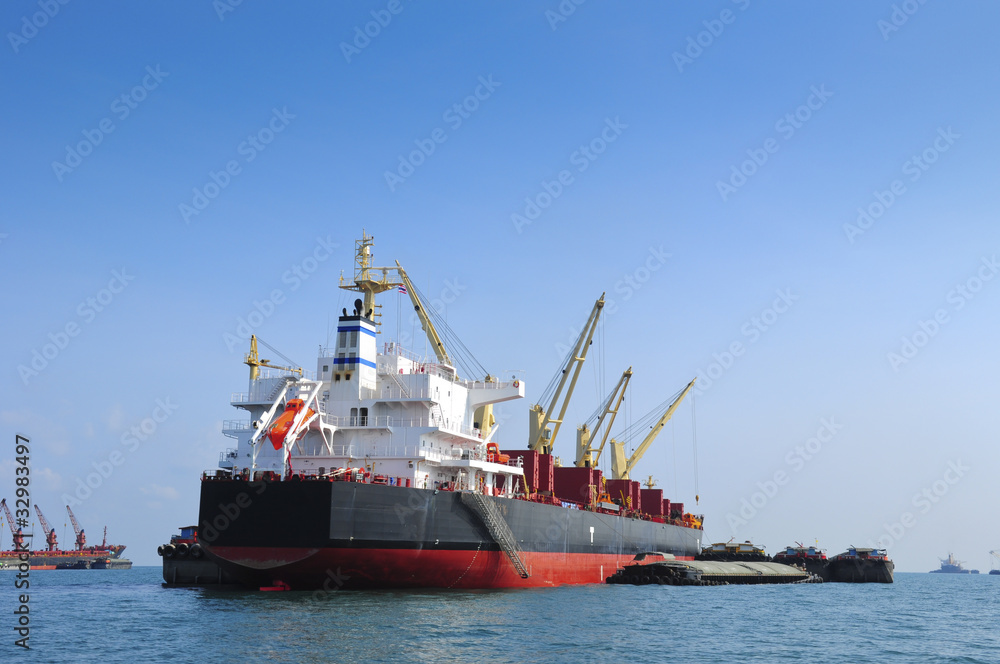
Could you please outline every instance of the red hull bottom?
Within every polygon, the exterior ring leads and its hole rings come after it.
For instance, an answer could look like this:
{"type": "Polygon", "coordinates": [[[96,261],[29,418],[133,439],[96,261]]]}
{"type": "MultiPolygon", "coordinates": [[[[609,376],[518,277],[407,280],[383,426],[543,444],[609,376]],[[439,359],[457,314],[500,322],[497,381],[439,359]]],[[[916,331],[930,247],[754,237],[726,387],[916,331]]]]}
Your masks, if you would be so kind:
{"type": "Polygon", "coordinates": [[[491,589],[549,587],[564,585],[602,583],[619,568],[633,559],[631,555],[603,554],[525,552],[522,558],[529,572],[529,578],[521,578],[505,554],[498,551],[371,549],[302,549],[235,547],[212,547],[211,551],[227,571],[246,585],[256,587],[286,584],[297,590],[307,589],[424,588],[491,589]]]}

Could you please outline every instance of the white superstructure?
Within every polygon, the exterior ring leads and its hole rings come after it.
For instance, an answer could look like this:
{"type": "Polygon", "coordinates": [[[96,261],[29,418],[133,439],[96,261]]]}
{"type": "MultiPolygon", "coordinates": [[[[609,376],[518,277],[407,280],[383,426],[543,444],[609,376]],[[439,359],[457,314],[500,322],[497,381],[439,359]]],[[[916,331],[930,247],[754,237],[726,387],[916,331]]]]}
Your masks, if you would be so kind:
{"type": "MultiPolygon", "coordinates": [[[[369,268],[366,264],[351,289],[365,291],[366,301],[357,300],[352,314],[339,316],[335,345],[320,349],[315,375],[300,371],[268,369],[266,362],[257,362],[255,343],[246,362],[252,366],[248,393],[232,395],[231,405],[249,412],[250,420],[225,422],[222,432],[238,441],[237,447],[224,452],[219,465],[235,473],[269,471],[283,476],[340,474],[356,468],[371,476],[367,481],[430,489],[468,490],[493,495],[513,496],[515,476],[524,475],[517,461],[507,462],[491,439],[496,430],[490,405],[524,397],[525,385],[515,378],[505,382],[487,376],[478,381],[460,379],[454,367],[437,359],[420,358],[392,342],[378,343],[376,324],[372,318],[373,294],[397,285],[385,278],[386,268],[369,268]],[[383,270],[382,280],[366,279],[368,269],[383,270]]],[[[371,238],[359,244],[359,261],[370,259],[371,238]]],[[[428,320],[430,338],[439,340],[428,320]]]]}

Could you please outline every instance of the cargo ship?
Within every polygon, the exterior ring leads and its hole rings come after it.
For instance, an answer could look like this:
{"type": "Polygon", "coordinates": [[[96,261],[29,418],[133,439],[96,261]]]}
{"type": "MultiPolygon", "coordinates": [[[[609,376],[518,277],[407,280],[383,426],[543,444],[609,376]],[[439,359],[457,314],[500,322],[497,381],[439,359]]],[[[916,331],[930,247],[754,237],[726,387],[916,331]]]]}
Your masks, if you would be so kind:
{"type": "MultiPolygon", "coordinates": [[[[224,422],[223,433],[238,442],[220,455],[219,467],[202,474],[198,522],[160,547],[165,585],[235,585],[251,589],[504,588],[600,583],[640,552],[655,551],[689,561],[701,550],[703,519],[651,486],[644,488],[628,474],[641,452],[625,460],[624,444],[611,440],[612,478],[606,479],[596,465],[624,393],[621,384],[606,402],[594,429],[578,428],[576,463],[563,467],[551,451],[604,302],[603,295],[542,401],[530,410],[528,449],[500,449],[493,405],[525,397],[525,383],[512,371],[502,379],[485,372],[418,291],[402,267],[373,267],[373,238],[366,234],[357,242],[354,278],[339,287],[360,293],[351,312],[341,309],[334,346],[320,347],[315,373],[261,359],[255,335],[244,361],[250,368],[248,392],[233,395],[230,404],[247,412],[248,419],[224,422]],[[394,341],[379,343],[380,328],[376,295],[388,291],[408,296],[434,355],[422,358],[394,341]],[[456,364],[475,377],[462,378],[456,364]]],[[[647,428],[658,432],[694,381],[661,408],[647,428]]]]}
{"type": "Polygon", "coordinates": [[[964,568],[962,562],[954,558],[953,554],[949,552],[948,557],[944,559],[940,559],[940,568],[936,570],[931,570],[931,573],[962,574],[980,574],[979,570],[971,570],[964,568]]]}
{"type": "MultiPolygon", "coordinates": [[[[0,569],[17,569],[26,561],[32,570],[78,569],[131,569],[132,562],[121,557],[125,549],[124,545],[107,544],[107,528],[104,529],[104,538],[100,546],[87,546],[85,531],[81,528],[69,506],[66,508],[76,533],[75,548],[71,550],[60,550],[55,530],[49,524],[36,504],[35,509],[45,533],[46,549],[35,549],[26,541],[31,539],[32,535],[24,533],[3,498],[0,502],[1,517],[8,524],[13,541],[12,550],[0,550],[0,569]]],[[[27,519],[22,519],[20,523],[27,525],[27,519]]]]}

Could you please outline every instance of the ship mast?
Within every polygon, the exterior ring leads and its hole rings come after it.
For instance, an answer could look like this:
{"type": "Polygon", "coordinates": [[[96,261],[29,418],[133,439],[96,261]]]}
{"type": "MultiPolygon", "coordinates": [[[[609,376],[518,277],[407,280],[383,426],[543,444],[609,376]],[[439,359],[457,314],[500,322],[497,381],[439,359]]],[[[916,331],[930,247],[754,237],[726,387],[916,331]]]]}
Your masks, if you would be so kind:
{"type": "Polygon", "coordinates": [[[353,283],[347,283],[341,273],[340,284],[341,289],[359,292],[363,294],[363,306],[360,315],[373,320],[375,306],[375,295],[405,284],[401,281],[391,277],[389,273],[397,271],[397,267],[376,267],[372,265],[373,253],[372,249],[374,238],[370,236],[363,230],[363,238],[356,241],[356,263],[353,283]]]}

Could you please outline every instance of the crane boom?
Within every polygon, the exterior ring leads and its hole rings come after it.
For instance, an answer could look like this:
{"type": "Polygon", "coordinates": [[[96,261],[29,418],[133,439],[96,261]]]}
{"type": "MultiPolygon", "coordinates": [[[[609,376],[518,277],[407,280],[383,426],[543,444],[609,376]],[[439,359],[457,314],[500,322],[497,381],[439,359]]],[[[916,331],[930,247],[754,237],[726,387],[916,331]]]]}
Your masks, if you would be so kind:
{"type": "Polygon", "coordinates": [[[266,359],[261,360],[258,353],[257,340],[256,336],[252,334],[251,339],[250,351],[245,357],[244,363],[250,367],[250,380],[253,381],[259,376],[259,367],[266,367],[296,373],[300,376],[304,375],[301,367],[295,368],[275,365],[266,359]]]}
{"type": "Polygon", "coordinates": [[[41,525],[46,533],[46,543],[49,551],[57,550],[58,546],[57,538],[55,529],[51,527],[47,520],[45,518],[37,504],[34,507],[41,525]]]}
{"type": "Polygon", "coordinates": [[[396,261],[396,268],[421,324],[422,329],[428,338],[439,362],[452,367],[452,362],[441,338],[426,312],[424,305],[420,300],[412,283],[407,274],[398,261],[396,261]]]}
{"type": "Polygon", "coordinates": [[[562,423],[576,384],[595,332],[600,315],[605,303],[603,292],[601,297],[596,301],[592,311],[578,338],[576,345],[561,370],[559,381],[546,410],[539,403],[532,407],[529,416],[529,449],[550,454],[562,423]],[[569,383],[557,417],[552,417],[568,379],[569,383]],[[549,425],[554,425],[550,430],[549,425]]]}
{"type": "Polygon", "coordinates": [[[394,267],[379,267],[372,265],[374,237],[364,232],[361,240],[356,241],[356,264],[353,282],[347,282],[341,274],[340,288],[362,293],[364,299],[360,314],[372,318],[376,306],[375,295],[394,288],[404,287],[419,318],[422,328],[429,340],[437,358],[440,363],[452,366],[452,361],[439,334],[428,316],[425,308],[407,274],[398,261],[394,267]]]}
{"type": "Polygon", "coordinates": [[[670,419],[682,400],[693,387],[696,379],[689,383],[666,409],[628,460],[625,459],[624,443],[611,439],[612,451],[612,479],[630,479],[630,472],[646,452],[666,423],[670,419]]]}
{"type": "Polygon", "coordinates": [[[83,530],[79,524],[69,505],[67,505],[66,508],[76,536],[76,542],[75,542],[77,550],[82,550],[86,543],[86,538],[83,530]]]}
{"type": "Polygon", "coordinates": [[[598,464],[602,453],[620,407],[623,401],[632,373],[632,367],[629,367],[622,375],[616,386],[604,403],[604,407],[600,416],[595,424],[592,433],[588,428],[586,422],[578,428],[577,443],[577,457],[575,465],[579,467],[593,467],[598,464]],[[600,431],[605,419],[610,416],[601,438],[600,444],[595,451],[591,443],[592,438],[600,431]]]}
{"type": "Polygon", "coordinates": [[[23,546],[24,535],[21,528],[14,529],[16,523],[12,514],[4,498],[0,502],[0,507],[2,507],[12,534],[14,550],[27,550],[23,546]]]}

